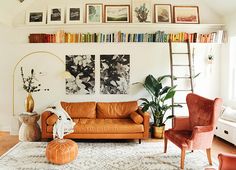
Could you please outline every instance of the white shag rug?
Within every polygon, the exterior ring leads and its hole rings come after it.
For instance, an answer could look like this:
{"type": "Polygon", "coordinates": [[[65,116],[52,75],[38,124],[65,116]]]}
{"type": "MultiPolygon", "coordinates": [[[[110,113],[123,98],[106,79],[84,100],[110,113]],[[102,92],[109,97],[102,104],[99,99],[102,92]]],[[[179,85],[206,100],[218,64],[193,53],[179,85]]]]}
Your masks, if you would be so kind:
{"type": "MultiPolygon", "coordinates": [[[[180,159],[180,149],[169,142],[168,145],[167,154],[163,153],[163,142],[143,142],[140,144],[133,142],[123,143],[114,143],[88,142],[90,143],[82,142],[78,142],[79,152],[77,159],[70,163],[63,165],[55,165],[48,162],[45,156],[45,153],[47,142],[20,142],[5,154],[0,157],[0,169],[3,170],[69,170],[175,170],[179,169],[180,159]]],[[[187,152],[185,160],[185,169],[192,170],[213,169],[217,169],[217,165],[214,161],[213,167],[208,165],[207,157],[205,153],[201,151],[194,151],[193,153],[187,152]]]]}

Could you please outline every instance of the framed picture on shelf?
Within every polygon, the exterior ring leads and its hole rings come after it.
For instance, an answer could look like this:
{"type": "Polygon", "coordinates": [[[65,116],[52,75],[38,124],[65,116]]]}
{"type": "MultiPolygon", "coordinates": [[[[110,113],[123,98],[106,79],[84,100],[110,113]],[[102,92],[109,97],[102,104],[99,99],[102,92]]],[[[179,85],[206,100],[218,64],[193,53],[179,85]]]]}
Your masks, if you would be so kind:
{"type": "Polygon", "coordinates": [[[46,12],[44,11],[27,11],[26,14],[26,24],[29,25],[37,25],[46,24],[46,12]]]}
{"type": "Polygon", "coordinates": [[[103,21],[103,4],[96,3],[94,4],[86,4],[86,23],[102,23],[103,21]]]}
{"type": "Polygon", "coordinates": [[[173,7],[174,15],[174,22],[177,23],[196,24],[199,24],[200,23],[199,14],[199,10],[198,6],[175,6],[173,7]]]}
{"type": "Polygon", "coordinates": [[[132,11],[133,20],[131,20],[135,23],[151,23],[152,21],[152,16],[151,12],[152,8],[151,9],[151,4],[150,0],[133,0],[132,7],[132,9],[133,13],[132,11]]]}
{"type": "Polygon", "coordinates": [[[66,16],[66,23],[71,24],[83,23],[83,17],[82,6],[75,6],[71,7],[67,7],[66,16]]]}
{"type": "Polygon", "coordinates": [[[106,24],[107,23],[129,23],[130,21],[130,5],[105,5],[105,13],[104,15],[106,24]]]}
{"type": "Polygon", "coordinates": [[[48,7],[48,16],[47,20],[48,18],[47,23],[50,24],[64,24],[64,8],[62,7],[48,7]]]}
{"type": "Polygon", "coordinates": [[[158,23],[171,23],[172,21],[171,16],[172,18],[171,5],[169,4],[155,4],[154,6],[155,22],[158,23]]]}

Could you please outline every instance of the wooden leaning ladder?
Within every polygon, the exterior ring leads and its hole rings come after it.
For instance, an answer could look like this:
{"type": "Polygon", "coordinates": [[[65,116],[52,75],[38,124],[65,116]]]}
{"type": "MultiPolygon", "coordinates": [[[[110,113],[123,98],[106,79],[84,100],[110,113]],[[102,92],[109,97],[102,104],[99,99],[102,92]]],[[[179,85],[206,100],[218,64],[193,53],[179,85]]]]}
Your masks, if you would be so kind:
{"type": "MultiPolygon", "coordinates": [[[[193,70],[191,56],[190,44],[188,40],[184,42],[187,46],[187,52],[173,52],[172,49],[172,45],[173,45],[171,40],[169,40],[169,46],[170,60],[171,78],[171,84],[172,88],[174,85],[174,81],[177,79],[185,79],[190,80],[190,89],[179,89],[175,91],[178,92],[189,92],[194,92],[193,85],[193,70]],[[188,59],[188,64],[174,64],[173,61],[173,55],[187,55],[188,59]],[[176,67],[188,67],[189,72],[189,76],[175,76],[174,69],[176,67]]],[[[172,105],[177,104],[181,104],[179,105],[186,104],[186,101],[185,103],[175,102],[175,100],[176,99],[172,98],[172,105]]],[[[172,115],[174,115],[174,108],[172,108],[172,115]]]]}

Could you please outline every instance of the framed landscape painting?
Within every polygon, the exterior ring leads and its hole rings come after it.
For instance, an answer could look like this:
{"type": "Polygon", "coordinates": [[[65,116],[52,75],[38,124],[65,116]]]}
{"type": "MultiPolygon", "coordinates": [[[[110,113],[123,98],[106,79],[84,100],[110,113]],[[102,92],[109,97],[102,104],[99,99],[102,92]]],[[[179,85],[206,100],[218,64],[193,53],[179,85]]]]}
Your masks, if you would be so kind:
{"type": "Polygon", "coordinates": [[[86,23],[102,23],[103,19],[103,4],[86,4],[86,23]]]}
{"type": "Polygon", "coordinates": [[[130,21],[130,5],[105,5],[105,22],[108,23],[129,23],[130,21]]]}
{"type": "Polygon", "coordinates": [[[29,25],[37,25],[46,24],[46,12],[44,11],[27,11],[26,14],[26,24],[29,25]]]}
{"type": "Polygon", "coordinates": [[[154,5],[155,21],[157,23],[170,23],[172,22],[171,15],[172,17],[171,10],[171,5],[169,4],[156,4],[154,5]]]}
{"type": "Polygon", "coordinates": [[[198,6],[175,6],[173,7],[174,13],[174,22],[177,23],[181,23],[194,24],[198,24],[200,23],[199,14],[199,10],[198,6]]]}
{"type": "Polygon", "coordinates": [[[48,7],[48,24],[63,24],[64,22],[64,8],[62,7],[48,7]]]}
{"type": "Polygon", "coordinates": [[[132,11],[133,20],[131,20],[135,23],[151,23],[152,21],[152,16],[151,11],[152,9],[150,0],[133,0],[132,10],[133,12],[132,11]]]}
{"type": "Polygon", "coordinates": [[[74,7],[67,7],[66,18],[66,23],[73,24],[81,23],[83,22],[82,7],[78,6],[77,7],[73,6],[74,7]]]}

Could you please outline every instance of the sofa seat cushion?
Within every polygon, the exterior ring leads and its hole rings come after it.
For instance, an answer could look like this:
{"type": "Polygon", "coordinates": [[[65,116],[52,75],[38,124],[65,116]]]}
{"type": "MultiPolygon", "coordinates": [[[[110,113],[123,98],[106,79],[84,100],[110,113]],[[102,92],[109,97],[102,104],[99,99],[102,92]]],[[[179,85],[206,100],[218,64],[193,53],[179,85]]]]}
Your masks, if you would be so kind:
{"type": "MultiPolygon", "coordinates": [[[[79,119],[74,128],[74,133],[83,134],[120,134],[139,133],[143,133],[144,131],[144,129],[143,124],[138,124],[134,123],[131,119],[79,119]]],[[[48,126],[47,128],[47,132],[52,133],[53,126],[48,126]]]]}
{"type": "Polygon", "coordinates": [[[125,119],[129,118],[130,114],[131,113],[137,110],[138,110],[138,105],[137,101],[131,101],[127,102],[114,102],[108,103],[110,102],[104,103],[106,102],[98,102],[97,105],[97,118],[108,119],[125,119]]]}
{"type": "Polygon", "coordinates": [[[96,103],[94,102],[78,102],[74,103],[70,102],[61,102],[61,104],[64,110],[70,115],[72,119],[75,118],[96,118],[96,103]]]}

